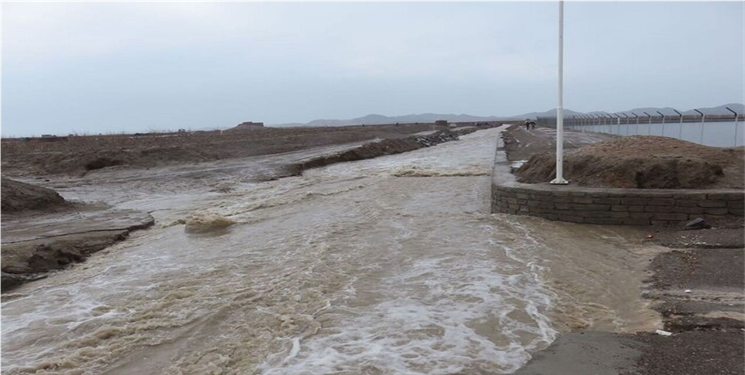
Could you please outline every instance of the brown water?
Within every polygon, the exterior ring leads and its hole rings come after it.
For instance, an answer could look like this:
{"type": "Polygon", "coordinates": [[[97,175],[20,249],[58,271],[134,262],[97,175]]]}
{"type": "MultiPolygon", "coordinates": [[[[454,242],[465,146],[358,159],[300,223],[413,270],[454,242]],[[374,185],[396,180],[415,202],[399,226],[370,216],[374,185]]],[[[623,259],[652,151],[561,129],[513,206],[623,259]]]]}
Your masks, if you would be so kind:
{"type": "MultiPolygon", "coordinates": [[[[559,332],[574,328],[630,331],[655,328],[659,320],[638,298],[649,250],[636,245],[641,233],[627,228],[591,227],[489,213],[490,173],[500,128],[465,135],[462,140],[403,154],[309,170],[302,176],[261,183],[236,182],[234,192],[201,194],[193,183],[187,199],[165,179],[158,183],[174,192],[149,200],[133,188],[118,194],[114,184],[100,195],[133,194],[142,199],[120,205],[169,207],[157,212],[158,224],[68,270],[20,288],[2,302],[2,366],[5,373],[35,372],[89,374],[291,374],[510,373],[529,359],[531,353],[548,345],[559,332]],[[187,233],[177,220],[189,216],[209,220],[227,218],[236,224],[200,234],[187,233]]],[[[65,195],[74,195],[91,188],[71,184],[65,195]]]]}

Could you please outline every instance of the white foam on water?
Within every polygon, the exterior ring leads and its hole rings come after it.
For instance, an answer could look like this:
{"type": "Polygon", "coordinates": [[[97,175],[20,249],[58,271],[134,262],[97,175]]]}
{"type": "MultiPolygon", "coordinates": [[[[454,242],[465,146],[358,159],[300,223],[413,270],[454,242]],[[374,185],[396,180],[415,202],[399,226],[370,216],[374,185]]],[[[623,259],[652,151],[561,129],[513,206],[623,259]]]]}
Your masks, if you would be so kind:
{"type": "MultiPolygon", "coordinates": [[[[378,286],[384,295],[378,303],[361,307],[343,306],[349,301],[341,301],[330,309],[332,325],[321,329],[317,335],[301,340],[288,338],[293,344],[289,354],[270,357],[259,367],[265,374],[316,374],[364,372],[394,374],[448,374],[457,372],[486,371],[501,373],[514,371],[529,359],[531,351],[552,341],[557,333],[544,313],[552,304],[552,295],[545,288],[537,273],[541,267],[523,263],[497,264],[493,258],[493,249],[473,248],[469,257],[449,256],[417,260],[407,269],[387,278],[378,286]]],[[[494,247],[506,252],[517,251],[499,243],[491,242],[494,247]]]]}

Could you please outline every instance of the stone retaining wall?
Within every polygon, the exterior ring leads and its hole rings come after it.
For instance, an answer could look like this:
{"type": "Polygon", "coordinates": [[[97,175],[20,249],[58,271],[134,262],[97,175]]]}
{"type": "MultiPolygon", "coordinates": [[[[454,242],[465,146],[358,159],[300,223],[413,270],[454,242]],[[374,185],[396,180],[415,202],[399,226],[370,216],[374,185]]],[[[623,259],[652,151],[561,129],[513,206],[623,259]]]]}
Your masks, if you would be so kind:
{"type": "Polygon", "coordinates": [[[681,190],[598,188],[587,188],[574,185],[526,184],[516,182],[515,177],[511,172],[504,151],[498,149],[492,184],[492,212],[537,216],[552,220],[596,224],[646,225],[657,224],[673,224],[699,217],[710,219],[732,218],[736,216],[743,217],[745,208],[745,192],[736,189],[726,190],[681,190]]]}

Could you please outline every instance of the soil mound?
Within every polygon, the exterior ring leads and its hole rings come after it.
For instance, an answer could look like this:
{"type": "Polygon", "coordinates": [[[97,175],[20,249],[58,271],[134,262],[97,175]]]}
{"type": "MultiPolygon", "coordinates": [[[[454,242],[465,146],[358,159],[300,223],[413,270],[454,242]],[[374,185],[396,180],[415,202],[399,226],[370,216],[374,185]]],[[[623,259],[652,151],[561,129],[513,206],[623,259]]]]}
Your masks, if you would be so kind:
{"type": "Polygon", "coordinates": [[[430,135],[422,136],[413,136],[401,139],[388,139],[377,142],[368,143],[361,146],[344,152],[312,159],[305,162],[292,165],[287,167],[290,173],[298,175],[308,169],[321,167],[332,164],[373,158],[386,155],[392,155],[415,150],[421,148],[433,146],[438,144],[458,139],[458,135],[448,130],[442,130],[430,135]]]}
{"type": "Polygon", "coordinates": [[[1,205],[3,213],[12,213],[30,210],[43,210],[53,208],[57,208],[66,204],[66,201],[56,191],[46,188],[32,185],[8,179],[3,177],[1,190],[2,192],[2,201],[1,205]]]}
{"type": "MultiPolygon", "coordinates": [[[[565,175],[574,184],[601,187],[656,189],[740,188],[744,188],[745,148],[723,148],[711,147],[666,137],[654,136],[631,136],[608,140],[584,147],[565,155],[565,175]]],[[[551,153],[543,153],[532,156],[516,173],[519,182],[530,183],[537,183],[549,181],[555,177],[555,156],[551,153]]]]}
{"type": "Polygon", "coordinates": [[[40,170],[47,174],[84,172],[116,166],[150,167],[170,162],[196,162],[216,160],[223,156],[217,151],[203,151],[191,146],[175,146],[173,147],[154,147],[142,149],[96,150],[86,150],[70,153],[64,153],[49,155],[45,158],[39,158],[33,161],[40,170]]]}

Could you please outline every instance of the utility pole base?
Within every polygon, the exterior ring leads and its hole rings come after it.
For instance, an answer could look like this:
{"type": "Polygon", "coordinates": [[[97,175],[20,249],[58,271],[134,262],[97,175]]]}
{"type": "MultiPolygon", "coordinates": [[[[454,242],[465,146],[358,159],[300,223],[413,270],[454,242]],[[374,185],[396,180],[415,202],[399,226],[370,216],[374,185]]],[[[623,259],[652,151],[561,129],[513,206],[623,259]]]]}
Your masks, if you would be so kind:
{"type": "Polygon", "coordinates": [[[551,181],[550,180],[550,184],[555,185],[566,185],[570,182],[562,178],[560,179],[559,180],[558,178],[551,181]]]}

